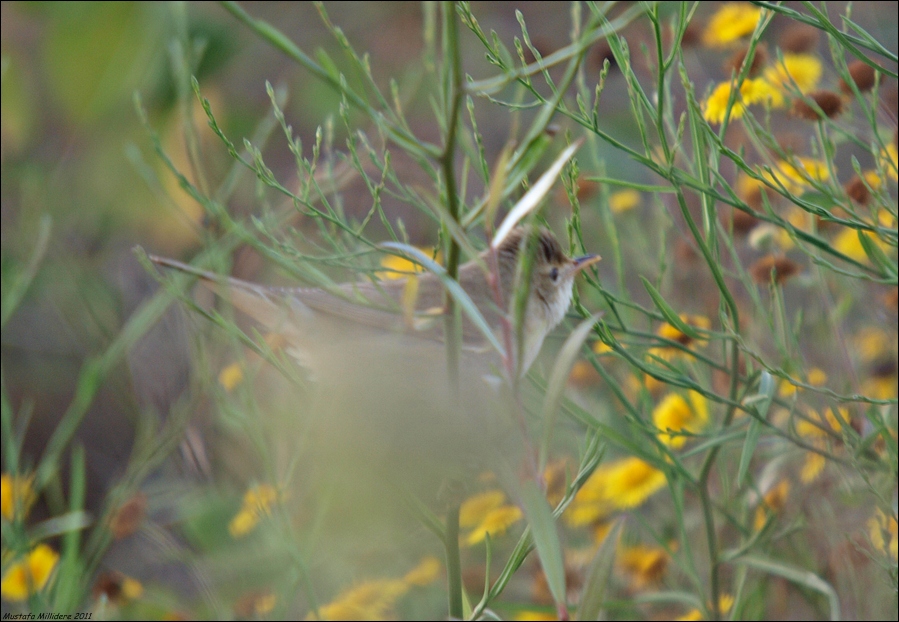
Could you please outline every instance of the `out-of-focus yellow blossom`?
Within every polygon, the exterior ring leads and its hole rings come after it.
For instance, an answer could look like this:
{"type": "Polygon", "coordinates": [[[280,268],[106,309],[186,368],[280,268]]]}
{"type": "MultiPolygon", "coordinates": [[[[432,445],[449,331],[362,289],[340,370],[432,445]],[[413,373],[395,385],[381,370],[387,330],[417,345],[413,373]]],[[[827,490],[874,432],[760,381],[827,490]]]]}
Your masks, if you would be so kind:
{"type": "Polygon", "coordinates": [[[554,613],[527,610],[518,612],[513,619],[514,620],[520,622],[549,622],[558,620],[558,616],[554,613]]]}
{"type": "Polygon", "coordinates": [[[619,214],[630,210],[636,207],[640,204],[641,197],[639,192],[633,189],[626,189],[612,194],[609,198],[609,207],[611,212],[615,214],[619,214]]]}
{"type": "Polygon", "coordinates": [[[748,240],[750,247],[756,250],[772,252],[776,249],[783,251],[790,250],[794,245],[790,232],[784,228],[770,223],[761,223],[754,227],[749,233],[748,240]]]}
{"type": "Polygon", "coordinates": [[[852,342],[860,359],[866,362],[875,361],[890,353],[891,348],[886,347],[891,344],[896,346],[896,338],[889,335],[885,330],[871,326],[867,326],[862,329],[852,338],[852,342]]]}
{"type": "Polygon", "coordinates": [[[569,461],[563,458],[552,461],[548,464],[544,471],[544,480],[546,488],[546,496],[549,503],[554,507],[562,500],[566,491],[568,477],[569,461]]]}
{"type": "Polygon", "coordinates": [[[784,98],[781,92],[775,88],[766,80],[760,78],[756,79],[747,79],[743,82],[740,92],[744,102],[748,105],[761,104],[775,108],[783,107],[784,103],[784,98]]]}
{"type": "Polygon", "coordinates": [[[774,173],[774,177],[780,181],[788,190],[794,194],[800,193],[812,187],[812,182],[823,183],[830,179],[830,173],[826,163],[812,158],[796,157],[793,162],[781,161],[774,173]]]}
{"type": "Polygon", "coordinates": [[[237,362],[230,364],[223,368],[219,374],[218,379],[219,383],[226,391],[230,392],[243,381],[244,377],[243,368],[241,364],[237,362]]]}
{"type": "Polygon", "coordinates": [[[833,241],[833,245],[834,249],[854,260],[860,262],[869,262],[869,258],[863,246],[859,236],[863,236],[886,254],[890,251],[890,246],[877,236],[867,232],[860,231],[850,228],[843,228],[833,241]]]}
{"type": "Polygon", "coordinates": [[[661,442],[675,449],[683,446],[687,439],[682,433],[696,434],[706,427],[708,420],[708,408],[706,398],[696,391],[689,391],[690,403],[680,393],[672,393],[666,396],[656,407],[653,412],[653,420],[655,427],[661,431],[658,436],[661,442]]]}
{"type": "Polygon", "coordinates": [[[20,476],[4,473],[0,478],[0,514],[9,521],[13,521],[17,514],[17,506],[20,513],[20,518],[24,519],[27,515],[36,498],[32,485],[33,476],[20,476]]]}
{"type": "Polygon", "coordinates": [[[593,352],[598,355],[608,354],[614,351],[612,347],[605,343],[601,341],[595,341],[592,347],[593,352]]]}
{"type": "Polygon", "coordinates": [[[777,514],[782,510],[786,503],[790,489],[790,484],[788,480],[783,479],[770,489],[763,497],[756,510],[754,525],[756,531],[760,530],[765,524],[769,514],[777,514]]]}
{"type": "Polygon", "coordinates": [[[629,457],[601,466],[591,475],[576,495],[566,514],[566,521],[573,526],[592,524],[614,511],[633,508],[640,505],[653,494],[665,486],[666,480],[665,473],[636,457],[629,457]]]}
{"type": "MultiPolygon", "coordinates": [[[[758,79],[747,79],[743,82],[731,108],[730,117],[735,120],[744,116],[747,106],[759,103],[779,108],[783,103],[783,95],[763,79],[758,79]]],[[[711,123],[719,124],[724,121],[727,111],[727,107],[734,86],[732,82],[723,82],[716,87],[703,104],[703,117],[711,123]]]]}
{"type": "Polygon", "coordinates": [[[616,554],[616,564],[622,571],[631,577],[633,583],[632,587],[636,590],[641,590],[660,581],[666,572],[668,562],[670,558],[666,550],[660,547],[650,547],[643,545],[628,547],[621,547],[616,554]]]}
{"type": "Polygon", "coordinates": [[[884,553],[888,553],[895,561],[899,555],[899,527],[896,516],[888,516],[878,507],[876,512],[867,522],[868,530],[872,545],[877,549],[884,553]]]}
{"type": "MultiPolygon", "coordinates": [[[[704,346],[706,341],[702,339],[695,339],[669,323],[663,323],[655,333],[661,338],[679,343],[687,349],[704,346]]],[[[649,349],[650,354],[654,355],[664,360],[671,360],[678,357],[691,357],[690,353],[673,346],[661,346],[649,349]]],[[[687,325],[703,331],[709,331],[711,324],[710,320],[703,316],[680,314],[680,319],[687,325]]]]}
{"type": "MultiPolygon", "coordinates": [[[[823,386],[827,381],[827,374],[819,368],[815,367],[808,371],[806,384],[814,386],[823,386]]],[[[786,380],[781,380],[778,392],[781,397],[789,397],[804,389],[799,386],[794,384],[786,380]]]]}
{"type": "Polygon", "coordinates": [[[15,562],[9,566],[0,583],[0,592],[5,599],[15,602],[26,600],[33,594],[43,589],[47,584],[59,560],[59,556],[52,548],[45,544],[40,544],[30,551],[25,559],[15,562]]]}
{"type": "MultiPolygon", "coordinates": [[[[719,599],[719,613],[723,614],[727,614],[733,606],[734,602],[734,597],[728,594],[724,594],[719,599]]],[[[700,621],[704,619],[702,613],[699,609],[694,609],[684,615],[674,619],[678,621],[700,621]]]]}
{"type": "Polygon", "coordinates": [[[725,47],[750,34],[754,31],[761,15],[761,9],[744,2],[724,4],[710,19],[703,35],[703,43],[710,47],[725,47]]]}
{"type": "Polygon", "coordinates": [[[408,591],[408,586],[403,580],[389,579],[365,581],[342,592],[331,602],[318,608],[319,618],[310,613],[307,619],[334,620],[371,620],[375,621],[393,619],[391,614],[397,600],[408,591]]]}
{"type": "Polygon", "coordinates": [[[482,542],[489,533],[492,538],[504,534],[511,526],[523,518],[523,514],[520,508],[514,505],[503,505],[487,513],[483,518],[480,523],[473,528],[465,538],[465,542],[469,547],[482,542]]]}
{"type": "MultiPolygon", "coordinates": [[[[810,409],[807,420],[800,420],[796,426],[797,433],[801,436],[810,440],[812,444],[823,451],[827,447],[828,428],[834,432],[838,432],[843,428],[840,420],[831,408],[824,411],[823,417],[816,411],[810,409]]],[[[804,483],[809,483],[815,480],[822,472],[826,464],[825,458],[820,452],[808,451],[803,466],[800,472],[800,480],[804,483]]],[[[838,412],[843,421],[849,423],[849,413],[847,409],[840,407],[838,412]]]]}
{"type": "Polygon", "coordinates": [[[602,378],[590,362],[585,360],[577,360],[574,364],[569,375],[568,382],[572,387],[584,388],[594,386],[600,382],[602,378]]]}
{"type": "Polygon", "coordinates": [[[139,598],[143,595],[144,588],[140,581],[116,571],[115,571],[100,574],[92,589],[93,597],[98,600],[102,598],[107,600],[108,602],[120,605],[139,598]]]}
{"type": "Polygon", "coordinates": [[[779,60],[765,70],[764,77],[771,86],[782,91],[787,91],[794,83],[800,92],[805,93],[815,89],[823,71],[821,61],[815,56],[811,54],[789,54],[784,54],[782,61],[779,60]]]}
{"type": "Polygon", "coordinates": [[[279,494],[275,488],[267,484],[261,484],[250,488],[245,494],[241,508],[229,524],[229,532],[233,538],[243,537],[254,529],[264,515],[269,515],[273,504],[279,500],[279,494]]]}
{"type": "Polygon", "coordinates": [[[461,504],[459,521],[462,528],[470,528],[476,525],[483,520],[484,516],[491,511],[500,507],[505,503],[506,499],[505,494],[500,490],[489,490],[472,496],[468,498],[461,504]]]}
{"type": "MultiPolygon", "coordinates": [[[[380,280],[390,280],[403,279],[409,276],[423,272],[425,268],[413,261],[404,257],[396,255],[385,255],[380,262],[382,269],[375,273],[380,280]]],[[[435,257],[439,261],[439,252],[435,256],[434,248],[419,248],[423,253],[429,257],[435,257]]]]}
{"type": "Polygon", "coordinates": [[[420,586],[424,586],[432,583],[439,577],[442,565],[439,559],[433,556],[425,556],[417,566],[404,575],[403,581],[409,585],[420,586]]]}
{"type": "Polygon", "coordinates": [[[806,484],[810,483],[816,479],[822,473],[826,463],[826,459],[822,454],[814,452],[807,452],[807,454],[800,472],[800,481],[806,484]]]}
{"type": "Polygon", "coordinates": [[[439,576],[441,562],[433,556],[427,556],[401,579],[381,579],[365,581],[343,591],[331,602],[319,608],[319,618],[313,612],[307,616],[307,620],[381,620],[396,619],[393,610],[397,600],[408,592],[411,587],[429,585],[439,576]]]}
{"type": "Polygon", "coordinates": [[[831,408],[827,408],[824,412],[823,417],[816,410],[809,410],[807,418],[797,421],[796,428],[798,434],[806,438],[824,438],[828,436],[827,428],[835,432],[839,432],[842,428],[840,417],[844,421],[849,422],[849,413],[846,408],[838,407],[839,419],[831,408]]]}
{"type": "Polygon", "coordinates": [[[885,173],[895,181],[899,180],[899,173],[897,173],[897,166],[899,166],[899,152],[893,143],[887,143],[884,149],[881,150],[879,156],[879,162],[885,173]]]}
{"type": "Polygon", "coordinates": [[[277,604],[277,595],[271,591],[266,589],[251,590],[240,597],[234,605],[234,612],[238,618],[256,618],[267,615],[272,612],[277,604]]]}

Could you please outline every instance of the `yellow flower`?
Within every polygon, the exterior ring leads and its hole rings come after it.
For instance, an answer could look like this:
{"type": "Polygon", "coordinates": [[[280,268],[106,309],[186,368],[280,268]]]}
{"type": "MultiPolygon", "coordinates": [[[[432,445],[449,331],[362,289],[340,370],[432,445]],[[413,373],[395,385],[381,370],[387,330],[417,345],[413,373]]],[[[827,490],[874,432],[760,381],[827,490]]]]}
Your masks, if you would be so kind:
{"type": "Polygon", "coordinates": [[[826,163],[820,160],[802,157],[796,157],[793,162],[781,161],[778,165],[778,170],[774,171],[774,177],[780,181],[789,191],[795,194],[812,187],[814,182],[823,183],[829,180],[830,174],[826,163]]]}
{"type": "Polygon", "coordinates": [[[238,618],[256,618],[264,616],[271,613],[277,604],[277,595],[266,589],[259,589],[255,590],[251,590],[243,594],[234,604],[234,612],[238,618]]]}
{"type": "MultiPolygon", "coordinates": [[[[802,437],[810,439],[813,445],[822,450],[827,447],[828,428],[834,432],[838,432],[843,428],[840,420],[832,409],[828,408],[824,413],[823,417],[813,410],[809,410],[807,420],[798,421],[796,427],[797,433],[802,437]]],[[[823,470],[826,463],[825,457],[818,452],[808,451],[799,477],[803,483],[809,483],[815,480],[823,470]]],[[[850,418],[848,409],[840,407],[838,412],[843,421],[849,422],[850,418]]]]}
{"type": "Polygon", "coordinates": [[[867,523],[869,535],[872,543],[875,548],[885,553],[889,552],[889,555],[895,560],[899,554],[899,531],[897,531],[897,518],[894,516],[887,516],[879,507],[873,516],[869,519],[867,523]]]}
{"type": "Polygon", "coordinates": [[[616,563],[622,571],[630,575],[633,580],[635,590],[641,590],[650,585],[658,583],[664,575],[669,561],[669,556],[666,550],[660,547],[650,547],[643,545],[639,545],[631,547],[623,547],[617,552],[616,563]]]}
{"type": "Polygon", "coordinates": [[[885,144],[885,148],[880,151],[879,158],[879,162],[885,173],[895,181],[899,180],[899,173],[897,173],[897,163],[899,163],[899,152],[894,144],[892,142],[885,144]]]}
{"type": "Polygon", "coordinates": [[[822,66],[820,60],[814,55],[801,53],[797,54],[786,53],[781,61],[777,61],[774,65],[767,68],[764,74],[765,79],[774,87],[782,91],[788,90],[788,85],[795,85],[801,93],[806,93],[816,88],[822,72],[822,66]]]}
{"type": "MultiPolygon", "coordinates": [[[[380,261],[382,269],[375,273],[380,280],[393,280],[406,278],[406,277],[423,272],[424,268],[420,265],[404,257],[396,255],[387,255],[380,261]]],[[[435,248],[419,248],[424,254],[430,257],[435,257],[439,261],[440,253],[435,253],[435,248]]]]}
{"type": "Polygon", "coordinates": [[[439,576],[442,565],[439,559],[433,556],[427,556],[422,559],[420,563],[403,577],[403,581],[408,585],[423,586],[427,585],[435,581],[439,576]]]}
{"type": "Polygon", "coordinates": [[[765,524],[769,514],[777,514],[785,506],[788,496],[790,488],[789,480],[783,479],[766,493],[756,510],[754,526],[756,531],[760,530],[765,524]]]}
{"type": "Polygon", "coordinates": [[[36,499],[32,486],[33,477],[29,476],[25,477],[6,473],[0,476],[0,514],[9,521],[13,521],[17,515],[17,508],[21,519],[25,518],[36,499]]]}
{"type": "Polygon", "coordinates": [[[677,393],[672,393],[666,396],[653,411],[653,424],[662,432],[658,435],[661,442],[675,449],[683,446],[688,437],[678,434],[684,432],[694,434],[702,430],[708,422],[708,410],[706,398],[693,390],[689,392],[690,403],[681,395],[677,393]]]}
{"type": "Polygon", "coordinates": [[[391,613],[397,600],[409,591],[411,586],[423,586],[433,582],[439,574],[442,563],[435,557],[427,556],[401,579],[381,579],[365,581],[343,591],[330,603],[319,608],[318,612],[320,617],[316,618],[312,612],[307,616],[307,620],[317,619],[324,620],[377,620],[396,619],[391,613]]]}
{"type": "MultiPolygon", "coordinates": [[[[730,116],[733,119],[741,118],[745,113],[747,106],[759,103],[774,107],[779,107],[783,105],[783,95],[762,78],[758,79],[745,79],[740,88],[739,94],[735,97],[730,116]]],[[[723,82],[716,87],[706,100],[703,106],[703,116],[708,122],[719,124],[724,121],[733,88],[733,82],[723,82]]]]}
{"type": "Polygon", "coordinates": [[[612,213],[619,214],[631,210],[639,205],[641,197],[639,192],[633,189],[626,189],[612,194],[609,198],[609,207],[612,213]]]}
{"type": "Polygon", "coordinates": [[[807,454],[800,473],[800,480],[804,483],[808,484],[815,480],[823,470],[826,464],[826,459],[822,454],[809,451],[807,454]]]}
{"type": "Polygon", "coordinates": [[[562,458],[550,462],[546,467],[543,475],[546,488],[546,497],[551,506],[556,507],[564,496],[566,491],[568,475],[569,463],[566,459],[562,458]]]}
{"type": "Polygon", "coordinates": [[[665,474],[639,458],[631,457],[610,465],[605,473],[606,479],[606,497],[617,507],[623,509],[633,508],[639,506],[650,496],[665,486],[666,480],[665,474]]]}
{"type": "Polygon", "coordinates": [[[569,524],[573,526],[588,524],[602,518],[614,510],[634,508],[642,504],[645,500],[664,486],[666,482],[665,474],[639,458],[629,457],[612,463],[603,465],[594,472],[578,492],[570,508],[571,514],[566,519],[569,524]]]}
{"type": "Polygon", "coordinates": [[[229,524],[229,532],[233,538],[239,538],[248,534],[257,526],[263,515],[270,514],[271,506],[280,499],[277,491],[273,486],[262,484],[251,488],[245,493],[241,508],[229,524]]]}
{"type": "Polygon", "coordinates": [[[711,17],[703,35],[703,42],[709,47],[724,47],[753,32],[761,15],[761,9],[755,7],[748,3],[726,3],[711,17]]]}
{"type": "MultiPolygon", "coordinates": [[[[815,367],[808,371],[806,384],[814,386],[823,386],[827,380],[827,376],[825,372],[819,368],[815,367]]],[[[781,397],[789,397],[804,389],[786,380],[782,380],[780,384],[778,392],[781,397]]]]}
{"type": "MultiPolygon", "coordinates": [[[[705,340],[697,340],[668,323],[663,323],[655,334],[664,339],[677,342],[688,349],[694,346],[701,346],[705,344],[705,340]]],[[[690,353],[672,346],[662,346],[649,349],[649,353],[665,360],[669,360],[679,357],[691,357],[690,353]]],[[[680,319],[689,326],[705,331],[710,329],[711,323],[709,319],[703,316],[680,314],[680,319]]]]}
{"type": "Polygon", "coordinates": [[[95,600],[105,599],[108,602],[120,605],[139,598],[143,595],[144,588],[140,581],[116,571],[112,571],[103,573],[98,577],[92,589],[92,594],[95,600]]]}
{"type": "MultiPolygon", "coordinates": [[[[406,583],[400,580],[383,579],[363,582],[342,592],[331,602],[319,608],[320,620],[384,620],[392,618],[390,614],[397,600],[409,590],[406,583]]],[[[308,619],[316,619],[313,614],[309,614],[308,619]]]]}
{"type": "Polygon", "coordinates": [[[559,620],[557,614],[549,612],[529,611],[527,610],[518,612],[513,619],[518,622],[549,622],[559,620]]]}
{"type": "Polygon", "coordinates": [[[767,81],[761,78],[756,79],[746,79],[741,86],[740,94],[746,105],[761,104],[776,108],[782,107],[784,103],[784,99],[782,93],[767,81]]]}
{"type": "Polygon", "coordinates": [[[467,545],[472,546],[479,543],[485,539],[488,533],[493,537],[501,535],[507,531],[509,527],[523,518],[522,510],[518,507],[513,505],[504,505],[487,513],[478,525],[471,530],[465,539],[467,545]]]}
{"type": "Polygon", "coordinates": [[[244,375],[241,363],[235,362],[222,369],[218,377],[219,384],[227,391],[230,392],[243,381],[244,375]]]}
{"type": "MultiPolygon", "coordinates": [[[[828,436],[826,429],[829,428],[835,432],[839,432],[842,427],[839,419],[832,409],[828,408],[824,412],[823,418],[816,410],[809,410],[807,419],[798,421],[796,427],[797,433],[801,436],[808,438],[824,438],[828,436]]],[[[847,422],[850,420],[848,409],[841,407],[837,409],[842,420],[847,422]]]]}
{"type": "MultiPolygon", "coordinates": [[[[724,594],[720,596],[718,609],[721,614],[728,614],[734,603],[734,597],[728,594],[724,594]]],[[[703,620],[703,616],[699,609],[694,609],[684,615],[674,619],[678,621],[698,621],[703,620]]]]}
{"type": "Polygon", "coordinates": [[[480,493],[468,498],[461,504],[460,511],[460,527],[465,528],[470,528],[480,523],[487,514],[493,510],[498,508],[504,504],[506,499],[505,494],[500,490],[492,490],[480,493]]]}
{"type": "Polygon", "coordinates": [[[10,601],[23,601],[46,586],[60,557],[52,548],[45,544],[39,544],[28,554],[26,559],[10,565],[0,584],[0,592],[4,598],[10,601]]]}
{"type": "Polygon", "coordinates": [[[834,249],[856,261],[861,262],[869,262],[868,256],[863,246],[859,236],[863,236],[884,252],[888,253],[891,247],[878,237],[866,232],[861,232],[855,229],[849,228],[843,228],[841,232],[834,238],[833,245],[834,249]]]}

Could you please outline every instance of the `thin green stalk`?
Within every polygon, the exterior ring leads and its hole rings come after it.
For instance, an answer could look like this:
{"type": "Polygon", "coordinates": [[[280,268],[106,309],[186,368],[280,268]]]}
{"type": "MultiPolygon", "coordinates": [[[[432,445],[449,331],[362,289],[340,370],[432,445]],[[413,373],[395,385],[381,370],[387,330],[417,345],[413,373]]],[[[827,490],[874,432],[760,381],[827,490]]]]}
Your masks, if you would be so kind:
{"type": "Polygon", "coordinates": [[[462,607],[462,593],[461,566],[459,542],[459,528],[460,506],[459,502],[453,502],[447,514],[444,542],[446,558],[449,604],[449,619],[461,619],[463,614],[462,607]]]}
{"type": "MultiPolygon", "coordinates": [[[[460,204],[456,186],[455,169],[455,148],[461,108],[464,91],[462,82],[461,59],[454,2],[442,2],[443,20],[443,49],[445,77],[446,107],[444,111],[449,117],[443,151],[440,160],[446,186],[447,212],[455,225],[460,223],[460,204]]],[[[447,293],[445,300],[445,324],[447,367],[451,384],[458,394],[458,378],[461,343],[460,318],[453,298],[447,293]]],[[[447,260],[446,269],[450,278],[457,280],[460,261],[460,244],[451,234],[448,238],[447,260]]]]}

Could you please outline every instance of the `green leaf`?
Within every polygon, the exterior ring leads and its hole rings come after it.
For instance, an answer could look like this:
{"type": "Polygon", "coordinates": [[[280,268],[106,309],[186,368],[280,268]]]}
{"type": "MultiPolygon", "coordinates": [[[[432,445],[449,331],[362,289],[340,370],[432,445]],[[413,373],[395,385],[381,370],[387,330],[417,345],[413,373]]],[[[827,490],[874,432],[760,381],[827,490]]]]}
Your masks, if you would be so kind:
{"type": "Polygon", "coordinates": [[[753,418],[749,425],[738,469],[737,484],[742,485],[745,480],[754,450],[758,441],[762,427],[761,420],[766,418],[767,413],[774,398],[777,388],[777,383],[772,375],[766,371],[762,371],[760,380],[759,393],[749,398],[745,401],[747,405],[755,401],[759,402],[757,409],[758,418],[753,418]]]}
{"type": "Polygon", "coordinates": [[[599,548],[587,572],[580,604],[576,616],[577,620],[595,620],[599,619],[611,577],[618,543],[624,524],[622,519],[617,519],[612,526],[599,548]]]}
{"type": "Polygon", "coordinates": [[[779,576],[806,588],[820,593],[827,597],[830,608],[830,620],[840,620],[840,609],[839,598],[833,587],[819,576],[809,571],[789,565],[757,555],[747,555],[734,560],[733,563],[748,566],[760,571],[779,576]]]}
{"type": "Polygon", "coordinates": [[[564,564],[560,540],[551,509],[542,491],[531,481],[526,481],[522,489],[521,494],[525,514],[529,523],[537,552],[551,593],[558,609],[564,608],[566,600],[566,592],[564,564]]]}
{"type": "Polygon", "coordinates": [[[539,467],[541,472],[545,467],[551,439],[559,407],[571,369],[585,340],[589,335],[592,328],[599,318],[599,314],[595,314],[581,322],[564,343],[557,357],[549,379],[544,400],[543,416],[544,424],[544,431],[542,444],[540,448],[539,467]]]}
{"type": "Polygon", "coordinates": [[[52,220],[47,214],[41,218],[38,234],[33,246],[33,250],[27,264],[20,272],[12,274],[8,280],[4,274],[3,284],[11,283],[8,288],[3,288],[2,297],[0,304],[0,326],[4,326],[21,301],[35,276],[48,246],[52,220]]]}

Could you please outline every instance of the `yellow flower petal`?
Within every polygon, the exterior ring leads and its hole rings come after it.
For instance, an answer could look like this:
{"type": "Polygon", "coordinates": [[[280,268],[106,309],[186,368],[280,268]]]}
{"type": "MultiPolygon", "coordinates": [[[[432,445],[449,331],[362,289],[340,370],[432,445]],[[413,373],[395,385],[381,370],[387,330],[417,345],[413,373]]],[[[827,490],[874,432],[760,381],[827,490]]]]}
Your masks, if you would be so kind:
{"type": "Polygon", "coordinates": [[[748,3],[741,2],[724,4],[710,19],[703,36],[703,42],[709,47],[724,47],[752,33],[755,29],[761,15],[761,10],[748,3]]]}
{"type": "Polygon", "coordinates": [[[406,574],[402,580],[409,585],[424,586],[434,582],[439,577],[442,565],[439,559],[433,556],[425,556],[418,565],[406,574]]]}
{"type": "Polygon", "coordinates": [[[29,476],[25,477],[8,474],[3,474],[0,478],[0,514],[9,521],[13,521],[16,515],[17,505],[20,511],[20,517],[24,520],[36,499],[32,486],[33,477],[29,476]]]}
{"type": "Polygon", "coordinates": [[[640,204],[641,196],[639,192],[633,189],[627,189],[612,194],[609,198],[609,207],[612,213],[619,214],[630,210],[636,207],[640,204]]]}
{"type": "Polygon", "coordinates": [[[823,71],[821,61],[815,56],[811,54],[788,54],[783,55],[783,60],[766,69],[764,76],[772,86],[782,91],[788,90],[788,85],[792,86],[794,82],[800,92],[805,93],[815,89],[823,71]]]}
{"type": "Polygon", "coordinates": [[[653,411],[653,423],[660,430],[659,439],[665,444],[674,448],[681,448],[688,438],[677,434],[677,432],[697,433],[705,427],[708,419],[708,412],[706,399],[699,393],[691,391],[689,404],[684,397],[676,393],[672,393],[666,396],[653,411]]]}
{"type": "Polygon", "coordinates": [[[465,528],[470,528],[480,523],[488,513],[501,506],[505,503],[506,499],[505,494],[500,490],[491,490],[471,496],[463,502],[460,508],[460,527],[465,528]]]}
{"type": "Polygon", "coordinates": [[[505,533],[509,527],[523,518],[523,513],[519,507],[511,505],[505,505],[493,510],[486,515],[479,525],[474,528],[467,536],[465,540],[466,544],[470,546],[477,544],[485,539],[488,533],[493,537],[499,536],[505,533]]]}
{"type": "Polygon", "coordinates": [[[48,582],[59,559],[59,555],[50,547],[45,544],[39,544],[27,555],[26,559],[17,562],[10,565],[0,584],[0,592],[4,598],[10,601],[23,601],[44,588],[48,582]]]}
{"type": "Polygon", "coordinates": [[[222,369],[218,377],[219,383],[226,391],[231,391],[243,381],[244,376],[241,364],[235,362],[222,369]]]}

